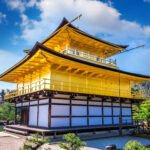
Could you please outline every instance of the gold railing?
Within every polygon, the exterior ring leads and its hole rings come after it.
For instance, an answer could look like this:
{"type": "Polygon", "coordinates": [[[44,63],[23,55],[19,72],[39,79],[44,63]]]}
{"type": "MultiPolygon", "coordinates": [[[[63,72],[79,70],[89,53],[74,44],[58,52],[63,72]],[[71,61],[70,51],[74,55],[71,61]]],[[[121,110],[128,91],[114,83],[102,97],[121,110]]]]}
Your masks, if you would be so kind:
{"type": "Polygon", "coordinates": [[[68,92],[80,93],[93,94],[100,95],[115,96],[119,97],[119,93],[121,97],[132,98],[140,99],[144,99],[144,94],[139,92],[134,93],[130,91],[124,90],[122,90],[119,92],[119,88],[115,88],[101,87],[96,86],[98,87],[88,85],[78,84],[74,82],[67,82],[55,80],[46,79],[42,79],[42,80],[28,84],[29,85],[25,85],[22,87],[20,87],[16,90],[11,91],[7,93],[6,92],[5,99],[9,99],[14,97],[23,95],[38,91],[43,90],[52,90],[68,92]]]}
{"type": "Polygon", "coordinates": [[[113,68],[117,68],[116,58],[115,60],[109,59],[99,56],[94,55],[90,53],[74,49],[67,49],[69,50],[65,50],[60,53],[63,53],[67,55],[70,55],[74,57],[78,57],[77,58],[89,61],[95,63],[105,66],[107,66],[113,68]]]}

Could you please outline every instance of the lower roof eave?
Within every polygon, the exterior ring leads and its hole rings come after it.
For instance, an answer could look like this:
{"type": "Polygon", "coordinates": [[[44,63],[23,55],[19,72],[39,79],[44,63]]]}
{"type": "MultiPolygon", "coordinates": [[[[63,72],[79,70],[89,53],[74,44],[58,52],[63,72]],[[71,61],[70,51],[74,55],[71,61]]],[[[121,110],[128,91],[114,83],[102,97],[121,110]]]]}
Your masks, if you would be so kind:
{"type": "Polygon", "coordinates": [[[80,63],[91,66],[104,69],[111,71],[125,74],[138,77],[145,78],[146,80],[150,80],[150,76],[149,75],[145,75],[133,73],[117,69],[108,67],[106,66],[104,66],[94,63],[83,60],[73,57],[60,53],[50,49],[47,47],[38,42],[37,42],[33,48],[29,53],[27,56],[29,57],[26,57],[18,63],[8,70],[2,74],[0,75],[0,79],[1,79],[6,75],[20,66],[30,59],[39,49],[43,49],[42,50],[56,56],[66,59],[80,63]]]}

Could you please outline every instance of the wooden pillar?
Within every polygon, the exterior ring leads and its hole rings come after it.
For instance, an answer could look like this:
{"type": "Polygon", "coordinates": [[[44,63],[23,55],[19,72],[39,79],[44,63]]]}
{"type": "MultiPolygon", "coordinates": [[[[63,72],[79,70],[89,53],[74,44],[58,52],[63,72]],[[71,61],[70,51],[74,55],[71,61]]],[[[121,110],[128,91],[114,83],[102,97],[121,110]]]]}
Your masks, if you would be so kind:
{"type": "Polygon", "coordinates": [[[133,124],[133,111],[132,100],[131,102],[131,115],[132,119],[131,117],[132,121],[131,119],[131,124],[133,124]]]}
{"type": "Polygon", "coordinates": [[[23,101],[21,101],[21,125],[22,123],[22,111],[23,105],[23,101]]]}
{"type": "Polygon", "coordinates": [[[48,128],[51,128],[51,95],[49,98],[49,103],[48,116],[48,128]]]}
{"type": "Polygon", "coordinates": [[[113,115],[113,99],[111,97],[111,103],[112,115],[112,124],[114,124],[113,115]]]}
{"type": "Polygon", "coordinates": [[[17,118],[16,120],[17,115],[17,111],[16,102],[15,103],[15,117],[14,124],[18,123],[17,122],[17,118]]]}
{"type": "Polygon", "coordinates": [[[24,87],[25,81],[25,77],[23,77],[23,83],[22,92],[22,96],[24,93],[24,87]]]}
{"type": "Polygon", "coordinates": [[[37,110],[37,128],[39,125],[39,96],[37,100],[38,101],[37,110]]]}
{"type": "Polygon", "coordinates": [[[102,125],[104,125],[104,114],[103,109],[104,111],[103,107],[103,103],[104,99],[102,97],[102,125]]]}
{"type": "Polygon", "coordinates": [[[89,126],[89,99],[91,98],[87,97],[87,126],[89,126]]]}
{"type": "Polygon", "coordinates": [[[119,135],[122,136],[122,111],[121,100],[119,96],[120,107],[120,111],[119,122],[119,135]]]}
{"type": "Polygon", "coordinates": [[[72,125],[72,96],[70,96],[70,112],[69,113],[70,123],[69,127],[70,126],[71,129],[72,125]]]}

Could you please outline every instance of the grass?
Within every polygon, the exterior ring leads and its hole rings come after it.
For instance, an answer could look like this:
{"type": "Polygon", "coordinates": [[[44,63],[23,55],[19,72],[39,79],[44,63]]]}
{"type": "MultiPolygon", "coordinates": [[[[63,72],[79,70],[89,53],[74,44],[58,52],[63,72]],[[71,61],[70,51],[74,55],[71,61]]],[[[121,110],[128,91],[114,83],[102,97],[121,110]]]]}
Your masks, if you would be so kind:
{"type": "Polygon", "coordinates": [[[3,130],[3,126],[0,126],[0,132],[4,131],[3,130]]]}

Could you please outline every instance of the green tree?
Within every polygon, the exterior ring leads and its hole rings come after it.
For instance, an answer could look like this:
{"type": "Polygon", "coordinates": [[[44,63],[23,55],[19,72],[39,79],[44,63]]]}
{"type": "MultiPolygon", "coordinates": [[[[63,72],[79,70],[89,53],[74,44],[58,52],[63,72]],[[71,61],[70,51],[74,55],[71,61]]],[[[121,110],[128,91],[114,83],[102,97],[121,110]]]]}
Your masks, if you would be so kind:
{"type": "MultiPolygon", "coordinates": [[[[33,137],[27,138],[26,139],[25,144],[24,142],[23,150],[39,150],[43,144],[51,142],[50,141],[50,140],[46,138],[39,136],[39,135],[37,132],[33,137]]],[[[46,150],[50,150],[50,148],[46,148],[48,149],[44,149],[46,150]]]]}
{"type": "Polygon", "coordinates": [[[126,143],[124,150],[149,150],[143,146],[142,145],[142,144],[136,141],[130,141],[126,143]]]}
{"type": "Polygon", "coordinates": [[[148,126],[150,125],[150,100],[146,100],[148,101],[143,101],[140,105],[139,107],[135,105],[134,106],[133,108],[134,112],[134,117],[133,118],[137,120],[142,120],[146,122],[147,122],[148,126]]]}
{"type": "Polygon", "coordinates": [[[4,102],[6,103],[3,103],[1,108],[0,109],[0,119],[2,120],[6,120],[9,125],[9,122],[10,120],[14,120],[15,116],[15,105],[12,103],[4,102]]]}
{"type": "Polygon", "coordinates": [[[86,146],[86,143],[81,141],[80,138],[73,133],[67,133],[69,134],[65,134],[63,137],[63,139],[64,139],[68,142],[62,143],[59,144],[60,147],[65,149],[68,150],[80,150],[81,147],[86,146]]]}

